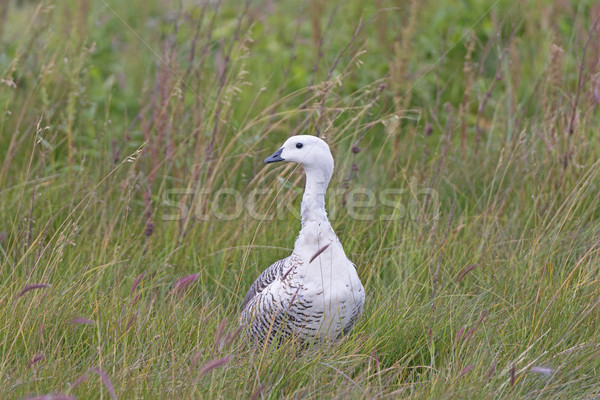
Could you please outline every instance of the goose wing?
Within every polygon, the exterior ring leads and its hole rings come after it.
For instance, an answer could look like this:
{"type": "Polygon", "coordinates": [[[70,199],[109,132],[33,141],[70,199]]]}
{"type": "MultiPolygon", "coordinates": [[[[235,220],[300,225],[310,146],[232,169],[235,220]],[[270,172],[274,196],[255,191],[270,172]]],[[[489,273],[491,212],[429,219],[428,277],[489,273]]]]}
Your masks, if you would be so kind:
{"type": "Polygon", "coordinates": [[[260,293],[274,281],[278,277],[282,275],[285,264],[289,257],[275,262],[260,274],[258,278],[254,282],[249,289],[242,303],[241,310],[243,311],[247,305],[256,295],[260,293]]]}

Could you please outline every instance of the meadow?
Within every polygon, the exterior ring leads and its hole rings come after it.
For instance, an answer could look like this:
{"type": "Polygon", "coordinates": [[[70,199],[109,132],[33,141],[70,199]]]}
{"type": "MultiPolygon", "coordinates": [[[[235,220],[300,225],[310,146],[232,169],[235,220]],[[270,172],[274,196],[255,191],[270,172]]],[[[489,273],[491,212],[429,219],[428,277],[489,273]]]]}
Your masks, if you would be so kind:
{"type": "Polygon", "coordinates": [[[248,398],[579,399],[600,398],[600,5],[594,0],[333,1],[253,0],[15,0],[0,2],[0,399],[87,399],[248,398]],[[239,329],[239,307],[249,285],[272,262],[289,255],[298,231],[303,174],[295,165],[262,164],[292,134],[315,134],[329,142],[337,164],[326,203],[333,225],[366,288],[365,310],[354,331],[334,342],[303,350],[294,342],[278,347],[252,347],[239,329]]]}

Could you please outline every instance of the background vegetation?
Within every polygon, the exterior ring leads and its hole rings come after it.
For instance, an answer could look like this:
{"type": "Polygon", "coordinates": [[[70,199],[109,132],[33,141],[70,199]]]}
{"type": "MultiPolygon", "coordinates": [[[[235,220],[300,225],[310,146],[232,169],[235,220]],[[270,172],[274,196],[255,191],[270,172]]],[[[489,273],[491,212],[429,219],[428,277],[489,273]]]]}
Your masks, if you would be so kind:
{"type": "Polygon", "coordinates": [[[595,398],[600,396],[600,295],[599,109],[600,7],[595,0],[569,1],[337,1],[44,0],[0,2],[0,398],[101,398],[595,398]],[[238,329],[238,308],[249,284],[270,262],[288,255],[296,234],[303,175],[294,165],[264,168],[261,162],[291,134],[321,134],[332,147],[337,164],[328,205],[334,226],[366,287],[366,312],[351,334],[330,345],[301,352],[294,344],[277,348],[251,348],[238,329]],[[362,196],[370,218],[351,218],[347,196],[368,188],[376,197],[362,196]],[[274,219],[253,218],[247,210],[235,215],[240,200],[274,219]],[[384,189],[399,189],[403,193],[386,204],[377,199],[384,189]]]}

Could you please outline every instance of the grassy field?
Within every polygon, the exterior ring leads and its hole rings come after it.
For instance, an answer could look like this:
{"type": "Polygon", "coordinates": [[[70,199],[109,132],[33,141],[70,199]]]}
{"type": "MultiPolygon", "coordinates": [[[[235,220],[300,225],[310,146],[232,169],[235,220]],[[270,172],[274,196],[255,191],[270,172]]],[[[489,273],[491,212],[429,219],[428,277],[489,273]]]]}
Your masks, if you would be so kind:
{"type": "Polygon", "coordinates": [[[579,399],[600,397],[600,7],[595,0],[569,1],[352,1],[33,0],[0,2],[0,399],[18,399],[46,395],[56,399],[271,398],[418,398],[546,398],[579,399]],[[239,305],[249,285],[268,264],[289,254],[298,230],[303,173],[292,165],[262,165],[290,134],[318,134],[330,143],[337,164],[326,204],[334,227],[366,288],[365,311],[354,331],[334,343],[302,351],[293,343],[277,348],[252,348],[238,329],[239,305]]]}

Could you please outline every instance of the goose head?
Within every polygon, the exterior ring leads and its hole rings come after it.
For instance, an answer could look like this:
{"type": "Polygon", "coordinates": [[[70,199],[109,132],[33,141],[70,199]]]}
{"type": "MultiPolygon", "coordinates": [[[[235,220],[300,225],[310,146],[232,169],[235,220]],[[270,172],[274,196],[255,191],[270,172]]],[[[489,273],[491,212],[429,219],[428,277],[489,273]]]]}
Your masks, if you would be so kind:
{"type": "Polygon", "coordinates": [[[303,166],[307,177],[313,175],[319,179],[328,182],[333,174],[334,162],[330,149],[326,142],[316,136],[306,135],[296,135],[287,139],[279,150],[264,160],[266,164],[282,161],[295,162],[303,166]]]}

